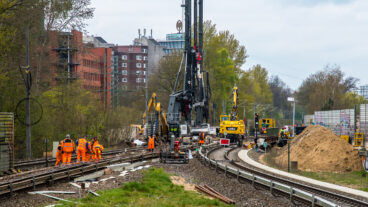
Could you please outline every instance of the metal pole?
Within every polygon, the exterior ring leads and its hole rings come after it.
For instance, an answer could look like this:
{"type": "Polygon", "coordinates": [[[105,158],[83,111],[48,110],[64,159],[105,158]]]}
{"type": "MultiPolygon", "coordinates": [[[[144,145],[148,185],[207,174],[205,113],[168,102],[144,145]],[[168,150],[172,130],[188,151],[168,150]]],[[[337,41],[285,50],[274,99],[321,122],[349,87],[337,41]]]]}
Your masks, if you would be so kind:
{"type": "Polygon", "coordinates": [[[295,101],[294,99],[293,106],[293,137],[295,137],[295,101]]]}
{"type": "Polygon", "coordinates": [[[29,159],[32,157],[31,142],[31,129],[30,104],[30,96],[31,82],[30,65],[29,46],[29,27],[27,27],[26,30],[26,81],[26,107],[26,158],[29,159]]]}
{"type": "MultiPolygon", "coordinates": [[[[145,87],[145,91],[146,107],[145,107],[146,109],[146,117],[145,124],[148,126],[148,72],[149,72],[147,68],[146,69],[146,75],[145,79],[146,79],[145,87]]],[[[145,127],[146,134],[146,138],[148,138],[148,127],[147,127],[143,126],[145,127]]]]}
{"type": "Polygon", "coordinates": [[[45,151],[46,157],[45,155],[46,159],[45,157],[46,161],[45,159],[46,163],[46,167],[48,167],[48,152],[47,145],[48,141],[46,137],[45,140],[45,151]]]}
{"type": "Polygon", "coordinates": [[[68,45],[67,51],[68,65],[67,74],[68,72],[67,76],[67,80],[69,80],[66,82],[70,83],[71,74],[71,70],[70,65],[71,65],[70,58],[70,35],[67,35],[67,47],[68,45]]]}
{"type": "Polygon", "coordinates": [[[290,172],[290,143],[288,140],[288,172],[290,172]]]}

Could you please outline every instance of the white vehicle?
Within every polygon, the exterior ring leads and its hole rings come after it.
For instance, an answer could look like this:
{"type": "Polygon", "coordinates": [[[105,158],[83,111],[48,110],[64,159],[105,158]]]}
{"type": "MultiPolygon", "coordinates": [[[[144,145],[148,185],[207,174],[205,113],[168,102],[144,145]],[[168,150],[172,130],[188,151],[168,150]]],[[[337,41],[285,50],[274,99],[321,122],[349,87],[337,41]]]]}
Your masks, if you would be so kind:
{"type": "Polygon", "coordinates": [[[210,133],[210,124],[202,124],[201,126],[197,127],[192,127],[191,131],[191,135],[193,136],[198,135],[203,132],[203,133],[208,134],[210,133]]]}

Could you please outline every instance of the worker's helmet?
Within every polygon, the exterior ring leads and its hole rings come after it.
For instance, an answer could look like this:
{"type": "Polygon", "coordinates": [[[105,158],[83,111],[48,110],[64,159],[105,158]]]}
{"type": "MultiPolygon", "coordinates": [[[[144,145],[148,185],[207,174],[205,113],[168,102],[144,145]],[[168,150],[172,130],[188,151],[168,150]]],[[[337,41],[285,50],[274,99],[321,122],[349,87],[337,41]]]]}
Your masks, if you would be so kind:
{"type": "Polygon", "coordinates": [[[70,135],[68,134],[67,133],[66,138],[70,138],[70,135]]]}

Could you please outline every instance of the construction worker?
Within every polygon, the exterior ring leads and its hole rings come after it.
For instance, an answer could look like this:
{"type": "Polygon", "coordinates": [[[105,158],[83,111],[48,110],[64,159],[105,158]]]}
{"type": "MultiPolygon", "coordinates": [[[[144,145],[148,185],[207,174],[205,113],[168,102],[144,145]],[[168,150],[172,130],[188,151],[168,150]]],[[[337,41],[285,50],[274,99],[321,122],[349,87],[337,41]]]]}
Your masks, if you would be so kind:
{"type": "Polygon", "coordinates": [[[67,134],[65,139],[62,142],[61,140],[62,155],[62,159],[63,165],[69,165],[71,162],[72,153],[75,151],[75,145],[73,140],[71,139],[69,134],[67,134]]]}
{"type": "Polygon", "coordinates": [[[90,162],[92,158],[93,152],[92,146],[90,141],[89,140],[86,144],[86,150],[87,148],[86,155],[86,162],[90,162]]]}
{"type": "Polygon", "coordinates": [[[280,131],[280,137],[283,138],[285,136],[286,128],[284,127],[282,127],[280,131]]]}
{"type": "Polygon", "coordinates": [[[98,162],[100,159],[101,161],[101,154],[104,149],[102,145],[100,144],[99,143],[96,137],[95,140],[93,144],[93,149],[95,157],[95,161],[98,162]]]}
{"type": "Polygon", "coordinates": [[[199,135],[199,144],[200,146],[204,144],[205,140],[205,135],[202,131],[199,135]]]}
{"type": "Polygon", "coordinates": [[[77,163],[80,163],[81,158],[82,160],[82,162],[86,162],[87,142],[88,144],[87,137],[88,136],[84,136],[84,137],[79,139],[76,143],[77,147],[77,163]]]}
{"type": "Polygon", "coordinates": [[[63,157],[61,144],[59,142],[58,148],[57,146],[56,157],[56,161],[55,166],[59,166],[57,165],[62,161],[62,157],[63,157]]]}
{"type": "Polygon", "coordinates": [[[154,136],[149,136],[148,141],[148,148],[149,152],[153,152],[154,150],[154,140],[155,140],[154,136]]]}

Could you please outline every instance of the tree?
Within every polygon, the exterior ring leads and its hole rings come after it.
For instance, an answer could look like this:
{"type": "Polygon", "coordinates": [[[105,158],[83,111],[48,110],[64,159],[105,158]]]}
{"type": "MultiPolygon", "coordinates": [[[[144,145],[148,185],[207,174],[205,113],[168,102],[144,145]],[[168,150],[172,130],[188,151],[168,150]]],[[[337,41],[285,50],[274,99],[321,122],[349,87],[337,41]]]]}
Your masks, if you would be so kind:
{"type": "Polygon", "coordinates": [[[287,101],[287,98],[292,96],[293,95],[291,89],[277,76],[272,76],[269,81],[268,83],[272,92],[273,96],[273,105],[275,113],[273,113],[274,117],[271,118],[277,118],[279,119],[284,118],[283,115],[285,111],[291,111],[292,109],[290,102],[287,101]]]}
{"type": "Polygon", "coordinates": [[[309,76],[306,80],[304,80],[297,93],[296,92],[298,102],[303,105],[306,109],[308,113],[313,113],[314,111],[323,110],[343,109],[346,108],[351,107],[351,102],[359,101],[359,97],[355,97],[348,93],[357,87],[356,86],[358,79],[351,77],[345,77],[339,66],[326,66],[325,69],[309,76]]]}
{"type": "Polygon", "coordinates": [[[256,106],[256,112],[264,112],[270,111],[273,100],[273,96],[272,92],[268,83],[268,74],[267,70],[260,65],[255,65],[250,69],[242,74],[239,80],[238,87],[239,85],[239,96],[240,100],[246,104],[247,117],[252,117],[251,110],[253,113],[256,106]]]}

